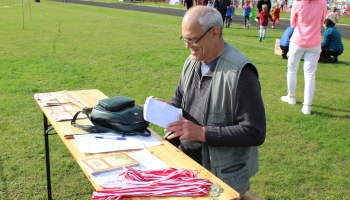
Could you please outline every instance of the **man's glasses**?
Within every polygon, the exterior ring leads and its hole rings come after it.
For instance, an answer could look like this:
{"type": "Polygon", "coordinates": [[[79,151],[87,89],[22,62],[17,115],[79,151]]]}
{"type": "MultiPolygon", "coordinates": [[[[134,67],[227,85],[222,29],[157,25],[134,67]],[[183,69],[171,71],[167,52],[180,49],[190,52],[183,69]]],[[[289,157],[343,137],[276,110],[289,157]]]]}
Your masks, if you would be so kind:
{"type": "Polygon", "coordinates": [[[204,33],[204,34],[199,37],[199,39],[197,39],[194,43],[192,40],[188,40],[186,39],[182,36],[181,35],[180,40],[184,42],[186,45],[186,43],[189,44],[193,45],[197,44],[209,31],[215,26],[211,27],[204,33]]]}

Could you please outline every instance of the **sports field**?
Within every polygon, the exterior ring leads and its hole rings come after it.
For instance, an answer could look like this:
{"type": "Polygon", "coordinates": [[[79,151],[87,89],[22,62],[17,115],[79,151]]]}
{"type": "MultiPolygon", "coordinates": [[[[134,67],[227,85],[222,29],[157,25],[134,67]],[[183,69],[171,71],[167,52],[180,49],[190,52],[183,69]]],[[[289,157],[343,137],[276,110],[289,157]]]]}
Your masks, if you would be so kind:
{"type": "MultiPolygon", "coordinates": [[[[0,199],[46,199],[46,179],[42,114],[33,97],[34,93],[65,90],[98,89],[109,96],[123,95],[134,98],[138,105],[142,105],[148,96],[170,99],[178,82],[184,60],[190,53],[179,39],[181,32],[181,16],[137,11],[43,0],[39,3],[24,1],[24,7],[20,0],[0,0],[0,168],[0,199]]],[[[258,27],[253,25],[250,29],[245,29],[239,22],[223,32],[224,39],[239,49],[253,61],[259,71],[262,92],[267,118],[267,135],[265,143],[260,147],[260,171],[251,180],[251,190],[266,199],[336,199],[349,199],[350,178],[350,140],[348,136],[350,128],[350,54],[346,52],[350,47],[350,39],[343,39],[345,50],[338,63],[332,64],[320,63],[317,71],[316,86],[312,115],[306,116],[301,113],[304,85],[303,78],[302,61],[298,72],[297,105],[289,105],[280,101],[280,96],[286,95],[286,79],[287,61],[274,54],[274,41],[282,35],[283,29],[268,29],[266,38],[262,42],[258,42],[258,27]]],[[[90,199],[93,188],[58,136],[50,136],[52,186],[54,199],[90,199]]],[[[163,134],[162,128],[150,125],[157,133],[163,134]]]]}

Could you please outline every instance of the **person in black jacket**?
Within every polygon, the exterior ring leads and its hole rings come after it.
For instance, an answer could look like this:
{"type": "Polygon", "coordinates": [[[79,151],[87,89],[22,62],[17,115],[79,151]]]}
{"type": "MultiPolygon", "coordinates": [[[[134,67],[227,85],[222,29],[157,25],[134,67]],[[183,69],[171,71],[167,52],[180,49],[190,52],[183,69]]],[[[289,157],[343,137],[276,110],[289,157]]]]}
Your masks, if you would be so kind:
{"type": "Polygon", "coordinates": [[[226,13],[227,9],[229,9],[231,1],[230,3],[230,0],[215,0],[214,6],[221,14],[223,21],[224,23],[225,21],[226,13]]]}
{"type": "Polygon", "coordinates": [[[262,10],[263,0],[258,0],[257,5],[257,9],[259,14],[262,10]]]}
{"type": "Polygon", "coordinates": [[[188,10],[193,6],[193,0],[186,0],[187,11],[188,10]]]}
{"type": "Polygon", "coordinates": [[[271,1],[269,0],[262,0],[262,4],[266,4],[267,6],[267,12],[270,13],[271,9],[271,1]]]}

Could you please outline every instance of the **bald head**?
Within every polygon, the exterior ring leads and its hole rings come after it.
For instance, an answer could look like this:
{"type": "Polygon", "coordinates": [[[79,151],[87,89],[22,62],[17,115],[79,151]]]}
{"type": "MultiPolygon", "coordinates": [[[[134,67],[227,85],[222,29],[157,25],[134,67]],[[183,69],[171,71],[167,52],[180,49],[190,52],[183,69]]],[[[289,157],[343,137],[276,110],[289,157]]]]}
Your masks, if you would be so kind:
{"type": "Polygon", "coordinates": [[[185,14],[182,23],[194,24],[199,23],[200,27],[202,30],[206,30],[209,28],[213,26],[217,26],[222,32],[223,24],[221,14],[215,8],[204,6],[194,6],[189,9],[185,14]]]}
{"type": "Polygon", "coordinates": [[[216,9],[210,7],[202,6],[195,6],[188,10],[185,15],[182,22],[182,37],[186,44],[186,48],[188,48],[191,50],[191,54],[194,60],[201,61],[205,63],[209,63],[219,56],[222,52],[225,46],[224,41],[222,37],[222,31],[223,23],[221,15],[216,9]]]}

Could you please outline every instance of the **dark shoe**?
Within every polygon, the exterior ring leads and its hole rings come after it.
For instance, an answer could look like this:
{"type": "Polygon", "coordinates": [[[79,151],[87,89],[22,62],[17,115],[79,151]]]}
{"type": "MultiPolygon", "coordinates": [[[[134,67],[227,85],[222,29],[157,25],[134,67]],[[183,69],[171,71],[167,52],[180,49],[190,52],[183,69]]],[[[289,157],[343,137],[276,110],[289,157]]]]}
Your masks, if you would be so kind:
{"type": "Polygon", "coordinates": [[[333,61],[334,63],[338,62],[338,56],[333,56],[333,61]]]}
{"type": "Polygon", "coordinates": [[[282,54],[282,58],[284,59],[288,59],[288,57],[286,55],[282,54]]]}
{"type": "Polygon", "coordinates": [[[329,58],[324,57],[320,56],[319,61],[320,62],[324,62],[324,63],[328,62],[329,58]]]}
{"type": "Polygon", "coordinates": [[[260,37],[259,40],[259,42],[262,42],[262,37],[260,37]]]}

